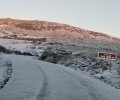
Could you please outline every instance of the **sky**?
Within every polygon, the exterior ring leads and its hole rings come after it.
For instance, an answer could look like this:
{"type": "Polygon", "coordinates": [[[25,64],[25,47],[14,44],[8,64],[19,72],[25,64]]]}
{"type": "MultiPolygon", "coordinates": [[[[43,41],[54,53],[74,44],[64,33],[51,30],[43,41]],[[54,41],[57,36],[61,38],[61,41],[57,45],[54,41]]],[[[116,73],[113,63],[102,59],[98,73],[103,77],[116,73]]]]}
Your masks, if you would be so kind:
{"type": "Polygon", "coordinates": [[[120,0],[0,0],[0,18],[13,18],[18,19],[37,20],[42,20],[55,22],[68,24],[74,26],[94,31],[101,32],[108,34],[113,36],[120,37],[120,0]]]}

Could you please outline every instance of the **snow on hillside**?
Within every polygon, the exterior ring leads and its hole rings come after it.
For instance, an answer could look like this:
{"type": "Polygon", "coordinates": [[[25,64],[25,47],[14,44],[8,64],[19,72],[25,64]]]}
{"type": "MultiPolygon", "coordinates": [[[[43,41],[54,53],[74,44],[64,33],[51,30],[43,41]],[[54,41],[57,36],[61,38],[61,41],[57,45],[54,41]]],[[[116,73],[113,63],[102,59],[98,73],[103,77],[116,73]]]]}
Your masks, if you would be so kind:
{"type": "Polygon", "coordinates": [[[4,46],[6,48],[11,50],[15,50],[23,52],[28,52],[34,55],[41,55],[41,54],[46,47],[41,46],[39,45],[35,45],[31,43],[30,42],[30,41],[21,40],[9,39],[0,39],[0,45],[4,46]]]}

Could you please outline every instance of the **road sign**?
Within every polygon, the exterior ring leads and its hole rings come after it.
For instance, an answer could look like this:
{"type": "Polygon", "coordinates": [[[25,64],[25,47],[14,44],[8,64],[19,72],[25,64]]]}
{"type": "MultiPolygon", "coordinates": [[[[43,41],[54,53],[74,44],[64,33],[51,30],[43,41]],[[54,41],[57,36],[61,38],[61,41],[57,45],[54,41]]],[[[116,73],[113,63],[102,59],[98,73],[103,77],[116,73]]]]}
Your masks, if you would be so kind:
{"type": "Polygon", "coordinates": [[[113,53],[104,53],[100,52],[102,53],[98,53],[98,57],[101,59],[104,59],[115,60],[117,59],[117,54],[113,53]]]}

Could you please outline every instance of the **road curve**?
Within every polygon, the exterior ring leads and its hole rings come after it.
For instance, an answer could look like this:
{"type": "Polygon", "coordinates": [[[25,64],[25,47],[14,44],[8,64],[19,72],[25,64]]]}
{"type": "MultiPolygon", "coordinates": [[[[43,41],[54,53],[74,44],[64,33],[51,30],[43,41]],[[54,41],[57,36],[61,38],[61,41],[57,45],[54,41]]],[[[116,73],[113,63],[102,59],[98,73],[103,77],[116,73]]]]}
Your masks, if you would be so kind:
{"type": "Polygon", "coordinates": [[[10,55],[5,55],[4,57],[11,60],[13,65],[13,72],[12,77],[5,87],[1,90],[0,91],[0,100],[119,100],[120,96],[120,90],[117,90],[97,80],[91,78],[82,74],[79,73],[81,72],[74,71],[70,69],[62,67],[61,66],[45,62],[36,60],[31,57],[22,56],[10,55]]]}

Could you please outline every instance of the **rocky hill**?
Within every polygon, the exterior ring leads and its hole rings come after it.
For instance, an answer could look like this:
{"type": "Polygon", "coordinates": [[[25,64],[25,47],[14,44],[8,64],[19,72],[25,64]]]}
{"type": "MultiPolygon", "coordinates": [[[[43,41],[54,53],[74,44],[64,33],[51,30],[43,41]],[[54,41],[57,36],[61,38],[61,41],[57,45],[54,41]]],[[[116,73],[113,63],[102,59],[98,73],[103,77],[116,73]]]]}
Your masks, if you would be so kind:
{"type": "MultiPolygon", "coordinates": [[[[62,24],[58,23],[45,21],[29,20],[19,20],[8,18],[2,18],[4,19],[0,19],[0,25],[2,28],[2,29],[5,28],[7,30],[11,30],[12,33],[13,31],[13,33],[18,35],[19,34],[37,36],[49,37],[54,38],[62,38],[60,37],[67,38],[84,38],[97,39],[111,41],[120,41],[118,38],[112,37],[106,34],[105,34],[98,32],[91,31],[87,30],[72,26],[66,24],[62,24]]],[[[0,29],[1,30],[1,27],[0,29]]]]}

